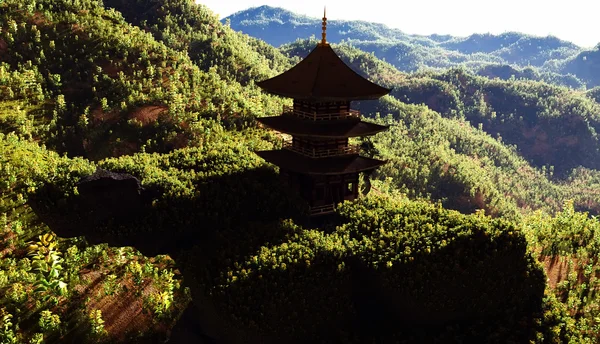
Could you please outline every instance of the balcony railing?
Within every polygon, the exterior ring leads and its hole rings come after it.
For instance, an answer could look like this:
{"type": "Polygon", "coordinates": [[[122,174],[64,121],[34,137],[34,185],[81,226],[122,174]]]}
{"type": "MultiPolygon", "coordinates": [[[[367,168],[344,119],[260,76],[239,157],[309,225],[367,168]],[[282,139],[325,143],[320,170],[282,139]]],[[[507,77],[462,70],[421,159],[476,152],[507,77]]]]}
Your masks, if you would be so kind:
{"type": "Polygon", "coordinates": [[[328,204],[330,205],[318,206],[310,207],[309,212],[311,216],[319,215],[323,215],[335,212],[335,205],[333,204],[328,204]]]}
{"type": "Polygon", "coordinates": [[[284,106],[284,113],[288,114],[292,114],[300,118],[316,121],[323,120],[335,120],[339,119],[360,118],[360,112],[357,110],[348,110],[340,111],[332,113],[326,113],[306,112],[301,110],[295,109],[291,106],[284,106]]]}
{"type": "Polygon", "coordinates": [[[310,148],[304,147],[294,146],[292,140],[283,140],[283,148],[312,158],[320,158],[334,156],[339,156],[353,154],[358,154],[360,151],[360,147],[355,145],[350,145],[340,148],[326,149],[310,148]]]}

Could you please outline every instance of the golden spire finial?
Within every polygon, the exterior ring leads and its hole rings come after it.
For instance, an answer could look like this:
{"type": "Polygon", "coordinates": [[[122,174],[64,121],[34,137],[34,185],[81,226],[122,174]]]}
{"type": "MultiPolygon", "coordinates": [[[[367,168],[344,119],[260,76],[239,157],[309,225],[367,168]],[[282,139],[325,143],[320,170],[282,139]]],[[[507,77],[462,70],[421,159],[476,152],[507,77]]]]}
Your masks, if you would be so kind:
{"type": "Polygon", "coordinates": [[[326,7],[324,7],[324,14],[322,26],[322,39],[321,43],[322,45],[326,45],[327,44],[326,37],[326,27],[327,23],[326,12],[326,7]]]}

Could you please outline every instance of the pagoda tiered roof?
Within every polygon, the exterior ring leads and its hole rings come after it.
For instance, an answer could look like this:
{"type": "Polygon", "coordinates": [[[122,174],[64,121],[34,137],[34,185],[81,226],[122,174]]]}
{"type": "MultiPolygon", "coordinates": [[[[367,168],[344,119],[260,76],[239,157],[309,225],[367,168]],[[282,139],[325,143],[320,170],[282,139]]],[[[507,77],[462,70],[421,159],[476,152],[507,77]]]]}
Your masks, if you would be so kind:
{"type": "Polygon", "coordinates": [[[304,100],[318,100],[329,101],[377,99],[389,93],[391,90],[375,84],[356,73],[339,58],[328,43],[323,42],[317,45],[308,56],[291,69],[275,77],[256,84],[267,92],[281,96],[304,100]]]}
{"type": "Polygon", "coordinates": [[[310,215],[320,215],[332,213],[339,202],[346,200],[352,201],[359,197],[359,173],[373,171],[387,161],[360,156],[359,146],[350,145],[349,138],[373,135],[387,129],[387,126],[362,121],[359,112],[351,108],[351,101],[377,99],[391,91],[386,88],[375,84],[355,72],[340,59],[326,41],[326,16],[324,12],[322,39],[309,55],[291,69],[273,78],[257,83],[266,92],[294,99],[293,107],[285,107],[281,116],[257,118],[258,122],[267,127],[292,136],[291,140],[284,141],[282,149],[255,152],[266,161],[280,167],[282,177],[310,203],[310,215]]]}
{"type": "Polygon", "coordinates": [[[386,130],[389,126],[384,126],[372,123],[362,121],[358,118],[354,119],[344,119],[324,121],[315,121],[305,120],[293,115],[283,115],[279,116],[258,118],[257,121],[270,128],[286,134],[298,136],[306,136],[326,138],[341,138],[367,136],[373,135],[379,132],[386,130]]]}
{"type": "Polygon", "coordinates": [[[358,154],[346,155],[323,158],[311,158],[285,149],[281,150],[260,151],[256,153],[265,160],[280,167],[294,172],[312,175],[336,175],[350,173],[355,173],[372,170],[386,163],[385,161],[359,156],[358,154]]]}

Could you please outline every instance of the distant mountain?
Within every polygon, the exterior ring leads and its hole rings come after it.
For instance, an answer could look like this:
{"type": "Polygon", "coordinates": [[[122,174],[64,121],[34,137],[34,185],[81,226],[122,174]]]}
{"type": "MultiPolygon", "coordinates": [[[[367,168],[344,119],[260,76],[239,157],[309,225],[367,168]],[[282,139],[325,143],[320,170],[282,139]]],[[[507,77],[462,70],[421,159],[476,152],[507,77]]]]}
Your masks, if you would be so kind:
{"type": "MultiPolygon", "coordinates": [[[[277,46],[300,39],[304,39],[313,35],[320,36],[321,18],[311,17],[294,13],[285,9],[267,6],[260,6],[235,13],[221,21],[223,22],[230,21],[231,28],[262,39],[268,43],[277,46]]],[[[400,30],[390,28],[383,24],[371,23],[363,21],[329,20],[327,40],[335,43],[348,39],[364,41],[409,42],[416,40],[424,45],[433,46],[437,41],[427,37],[406,34],[400,30]]],[[[443,36],[437,36],[438,40],[443,36]]]]}
{"type": "MultiPolygon", "coordinates": [[[[574,169],[580,166],[591,169],[600,169],[600,142],[596,134],[600,129],[600,104],[591,100],[598,98],[598,89],[590,90],[585,98],[581,92],[551,85],[542,81],[545,76],[530,68],[517,69],[498,66],[480,70],[479,74],[488,78],[477,77],[463,68],[453,68],[440,73],[430,71],[408,74],[394,71],[393,67],[373,56],[347,44],[332,44],[333,48],[343,61],[360,74],[392,90],[390,95],[403,103],[417,105],[423,104],[447,119],[463,119],[493,137],[500,137],[502,142],[512,145],[530,164],[541,169],[551,166],[555,177],[565,180],[574,169]]],[[[317,44],[316,40],[305,40],[285,45],[281,49],[285,54],[303,58],[317,44]]],[[[394,113],[388,107],[362,101],[357,107],[363,113],[394,113]]]]}
{"type": "MultiPolygon", "coordinates": [[[[476,71],[490,64],[524,68],[532,66],[540,68],[540,72],[552,72],[562,74],[572,73],[592,84],[590,78],[600,80],[592,75],[588,76],[584,67],[581,73],[573,73],[574,67],[566,71],[551,67],[564,65],[565,61],[582,52],[581,48],[574,44],[552,36],[538,37],[515,32],[509,32],[498,35],[486,34],[474,34],[468,37],[456,37],[448,35],[435,35],[425,36],[408,34],[398,29],[394,29],[382,24],[361,21],[332,20],[328,22],[327,40],[335,44],[345,41],[390,63],[402,71],[412,72],[422,69],[445,69],[461,65],[476,71]]],[[[267,6],[260,6],[241,11],[223,19],[222,22],[229,22],[231,28],[261,39],[276,46],[313,36],[319,37],[320,19],[297,14],[284,9],[267,6]]],[[[572,87],[580,87],[582,83],[570,77],[566,79],[560,76],[548,75],[544,80],[572,87]]]]}
{"type": "Polygon", "coordinates": [[[458,51],[462,53],[469,54],[480,52],[486,53],[490,53],[509,46],[520,40],[523,36],[522,34],[514,32],[508,32],[500,35],[484,34],[474,34],[468,37],[461,39],[457,39],[453,37],[444,42],[441,42],[445,48],[458,51]]]}
{"type": "Polygon", "coordinates": [[[443,48],[460,52],[464,54],[471,54],[482,53],[491,54],[499,57],[509,63],[513,63],[519,65],[530,65],[541,66],[546,61],[552,59],[564,59],[572,56],[581,50],[578,46],[570,42],[564,41],[552,36],[542,37],[536,37],[514,32],[507,32],[499,35],[485,34],[474,34],[466,38],[455,38],[439,43],[443,48]]]}
{"type": "Polygon", "coordinates": [[[574,75],[569,73],[565,74],[561,74],[553,72],[545,71],[531,67],[520,68],[504,64],[489,64],[474,70],[477,74],[492,79],[498,78],[502,80],[517,79],[524,79],[536,81],[544,81],[553,84],[565,86],[575,89],[579,89],[585,86],[585,83],[580,80],[574,75]]]}
{"type": "Polygon", "coordinates": [[[594,49],[587,51],[583,51],[566,61],[560,71],[563,73],[571,73],[587,83],[589,87],[600,86],[600,43],[594,49]]]}
{"type": "Polygon", "coordinates": [[[588,90],[586,93],[586,97],[587,96],[599,103],[600,103],[600,86],[588,90]]]}

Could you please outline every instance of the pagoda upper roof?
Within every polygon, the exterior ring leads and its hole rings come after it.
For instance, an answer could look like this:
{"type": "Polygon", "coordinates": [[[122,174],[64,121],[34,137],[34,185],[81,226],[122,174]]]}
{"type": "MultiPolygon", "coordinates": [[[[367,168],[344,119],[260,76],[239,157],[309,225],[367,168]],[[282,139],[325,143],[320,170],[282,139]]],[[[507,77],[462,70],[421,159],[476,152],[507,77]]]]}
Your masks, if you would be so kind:
{"type": "Polygon", "coordinates": [[[389,93],[391,90],[380,86],[364,78],[355,72],[342,61],[333,50],[328,43],[320,43],[303,60],[289,70],[275,77],[256,83],[260,87],[270,93],[286,97],[297,99],[321,100],[328,101],[343,101],[377,99],[389,93]]]}
{"type": "Polygon", "coordinates": [[[334,175],[348,173],[355,173],[372,170],[386,163],[385,161],[363,157],[356,154],[352,155],[335,156],[322,158],[312,158],[284,149],[282,150],[261,151],[255,152],[260,156],[267,161],[280,167],[285,169],[304,174],[321,175],[334,175]]]}
{"type": "Polygon", "coordinates": [[[387,129],[389,127],[362,121],[359,119],[346,119],[317,121],[305,120],[292,115],[282,115],[280,116],[257,118],[257,121],[272,129],[288,134],[298,136],[307,136],[329,138],[342,138],[366,136],[373,135],[387,129]]]}

